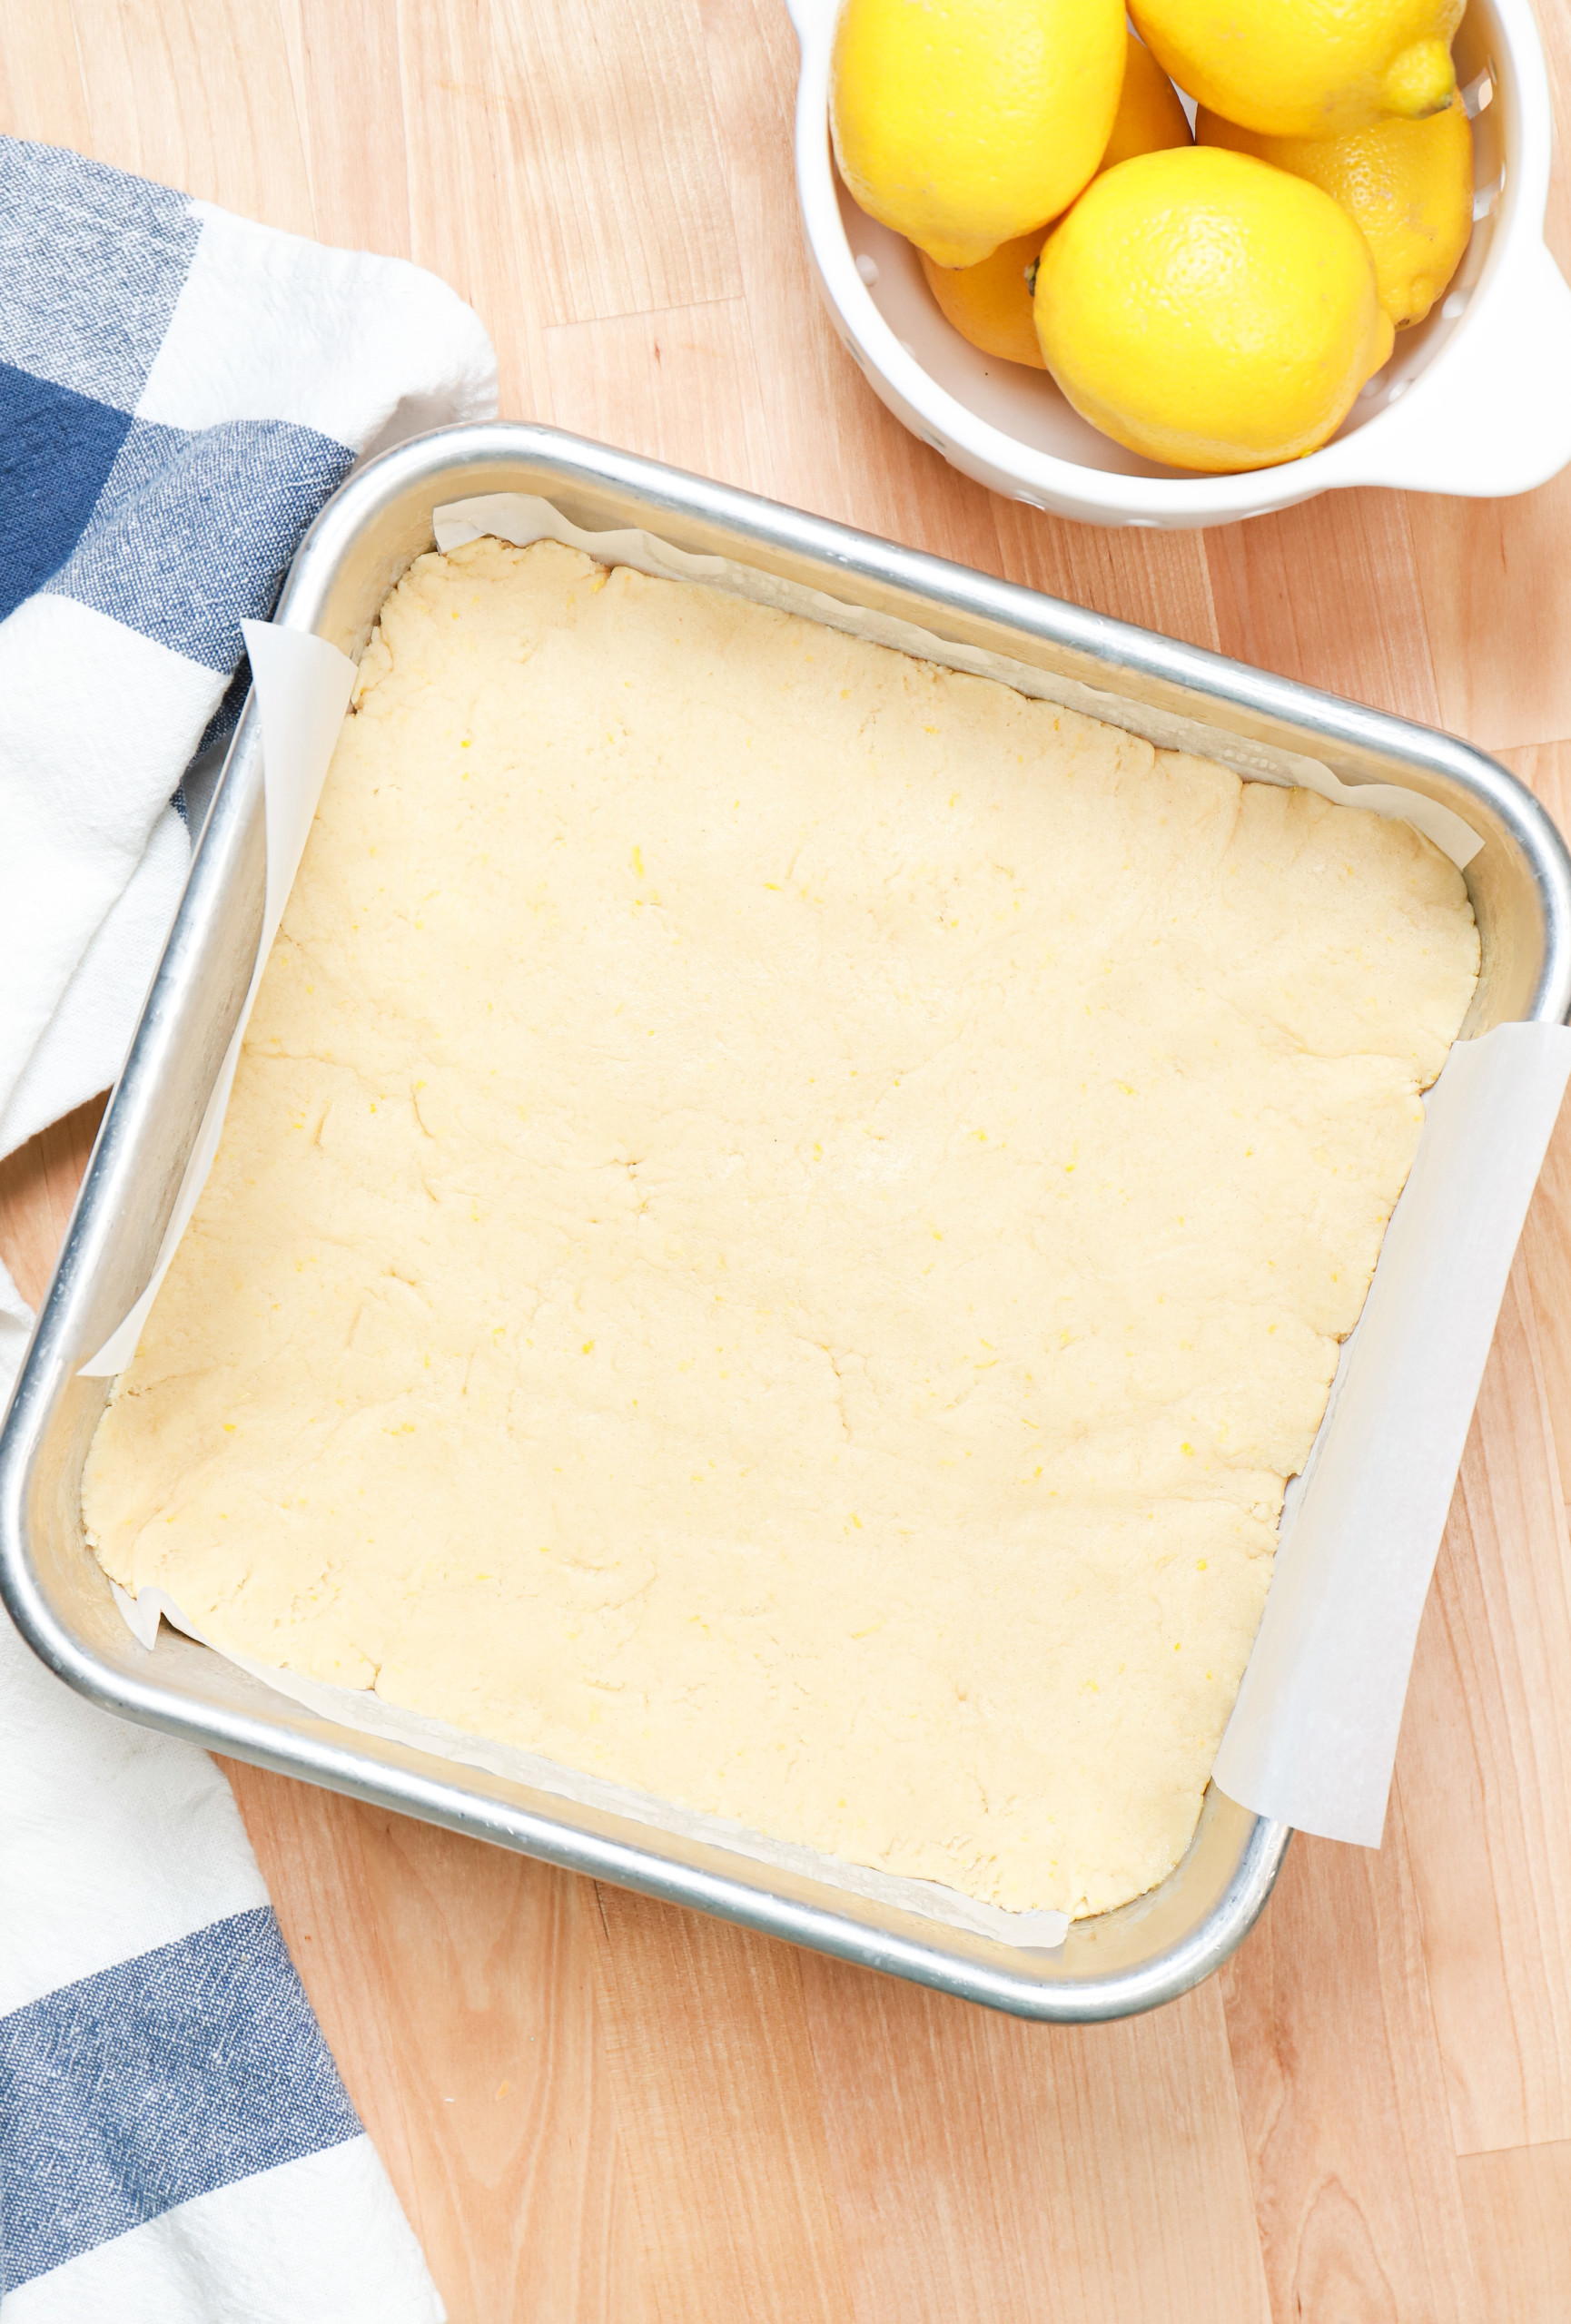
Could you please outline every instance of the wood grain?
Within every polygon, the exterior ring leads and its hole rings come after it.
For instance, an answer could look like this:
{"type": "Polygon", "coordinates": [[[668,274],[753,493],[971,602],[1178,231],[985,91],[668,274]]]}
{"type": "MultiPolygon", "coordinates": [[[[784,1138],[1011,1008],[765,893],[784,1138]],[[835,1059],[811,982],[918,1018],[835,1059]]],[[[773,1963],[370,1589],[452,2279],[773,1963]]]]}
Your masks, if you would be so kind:
{"type": "Polygon", "coordinates": [[[68,145],[78,151],[93,152],[93,131],[74,23],[66,8],[58,7],[28,36],[15,36],[20,30],[7,15],[0,15],[6,36],[0,38],[0,119],[7,134],[68,145]]]}
{"type": "MultiPolygon", "coordinates": [[[[1563,551],[1571,514],[1571,470],[1536,492],[1505,503],[1423,496],[1409,499],[1416,575],[1425,607],[1444,725],[1495,751],[1571,736],[1571,658],[1565,650],[1571,620],[1571,566],[1563,551]]],[[[1571,18],[1563,5],[1543,5],[1538,7],[1557,129],[1546,220],[1546,239],[1563,271],[1571,272],[1571,176],[1566,151],[1566,123],[1571,120],[1571,18]]]]}
{"type": "Polygon", "coordinates": [[[0,1161],[0,1258],[25,1300],[36,1308],[51,1274],[104,1109],[107,1097],[100,1096],[44,1130],[22,1148],[0,1161]]]}
{"type": "Polygon", "coordinates": [[[1401,1810],[1414,1849],[1430,1989],[1447,2081],[1454,2143],[1458,2153],[1571,2137],[1571,1787],[1558,1704],[1571,1663],[1571,1564],[1550,1413],[1525,1250],[1515,1265],[1472,1426],[1415,1663],[1398,1766],[1401,1810]]]}
{"type": "Polygon", "coordinates": [[[1496,751],[1495,754],[1526,783],[1564,832],[1571,829],[1571,741],[1560,739],[1496,751]]]}
{"type": "Polygon", "coordinates": [[[601,1886],[600,1981],[607,2046],[641,2224],[645,2279],[663,2324],[708,2324],[715,2316],[738,2315],[758,2324],[848,2324],[852,2314],[830,2150],[820,2105],[803,1993],[803,1956],[793,1949],[651,1901],[601,1886]]]}
{"type": "Polygon", "coordinates": [[[508,417],[539,417],[548,402],[541,330],[538,246],[526,167],[514,118],[496,93],[500,70],[489,0],[428,0],[402,8],[393,0],[374,0],[397,20],[410,215],[410,256],[450,282],[483,317],[497,351],[501,412],[508,417]]]}
{"type": "Polygon", "coordinates": [[[1479,2288],[1479,2316],[1506,2324],[1561,2324],[1571,2312],[1571,2145],[1560,2143],[1467,2157],[1459,2166],[1464,2213],[1479,2288]]]}
{"type": "Polygon", "coordinates": [[[298,0],[281,0],[280,22],[303,151],[315,236],[330,241],[353,241],[380,253],[409,257],[411,235],[407,138],[401,133],[388,138],[380,165],[368,176],[357,124],[367,116],[404,128],[397,7],[385,0],[340,0],[331,8],[311,7],[298,0]]]}
{"type": "Polygon", "coordinates": [[[114,165],[169,182],[206,200],[296,232],[312,231],[311,192],[283,29],[275,12],[243,0],[71,0],[70,35],[81,74],[92,152],[114,165]]]}
{"type": "Polygon", "coordinates": [[[1273,2318],[1366,2324],[1473,2324],[1480,2313],[1460,2213],[1459,2182],[1428,1991],[1420,1917],[1398,1804],[1392,1803],[1385,1844],[1378,1854],[1297,1837],[1265,1921],[1220,1974],[1235,2081],[1254,2178],[1256,2206],[1273,2318]]]}
{"type": "Polygon", "coordinates": [[[579,434],[613,441],[671,464],[769,492],[774,487],[773,467],[746,305],[741,300],[721,300],[661,312],[553,327],[545,333],[546,376],[550,400],[545,416],[579,434]],[[643,382],[636,411],[628,411],[627,379],[643,382]]]}
{"type": "Polygon", "coordinates": [[[491,0],[492,59],[482,86],[486,103],[509,108],[523,172],[523,199],[538,241],[542,322],[551,324],[640,313],[738,296],[743,290],[696,0],[659,0],[627,10],[539,7],[525,0],[491,0]]]}
{"type": "Polygon", "coordinates": [[[1555,1448],[1563,1505],[1571,1502],[1571,1305],[1561,1295],[1560,1256],[1571,1247],[1571,1120],[1564,1113],[1546,1158],[1545,1167],[1524,1229],[1523,1248],[1532,1297],[1539,1363],[1550,1412],[1556,1416],[1555,1448]]]}
{"type": "Polygon", "coordinates": [[[261,1857],[286,1939],[355,2102],[386,2162],[456,2324],[487,2324],[493,2317],[600,2318],[643,2324],[647,2309],[626,2166],[603,2056],[588,1922],[598,1917],[593,1886],[511,1854],[483,1848],[443,1831],[223,1762],[261,1857]]]}
{"type": "Polygon", "coordinates": [[[808,1955],[801,1965],[858,2324],[945,2324],[959,2316],[977,2324],[1266,2324],[1269,2311],[1219,1992],[1208,1987],[1152,2015],[1106,2027],[1060,2029],[1032,2026],[808,1955]]]}
{"type": "Polygon", "coordinates": [[[1292,508],[1205,536],[1220,651],[1428,724],[1437,724],[1438,704],[1423,605],[1414,567],[1410,503],[1394,493],[1363,492],[1325,496],[1292,508]]]}
{"type": "MultiPolygon", "coordinates": [[[[455,2324],[1442,2324],[1454,2317],[1536,2324],[1571,2314],[1571,1915],[1565,1502],[1571,1489],[1571,1124],[1562,1124],[1527,1228],[1423,1629],[1386,1845],[1376,1856],[1299,1840],[1266,1920],[1220,1978],[1150,2020],[1066,2033],[1024,2027],[239,1767],[231,1772],[291,1946],[351,2087],[426,2245],[455,2324]]],[[[796,49],[782,0],[654,0],[601,8],[530,0],[0,0],[0,128],[74,146],[295,231],[414,258],[474,303],[497,344],[503,410],[602,436],[1153,627],[1455,729],[1503,751],[1564,822],[1571,811],[1570,479],[1506,505],[1349,494],[1206,536],[1081,529],[986,495],[890,418],[843,349],[817,300],[795,217],[791,144],[796,49]]],[[[92,1107],[0,1167],[0,1251],[30,1298],[41,1292],[98,1118],[92,1107]]],[[[1571,118],[1571,19],[1544,15],[1557,109],[1571,118]]],[[[1571,198],[1557,163],[1550,233],[1571,261],[1571,198]]]]}
{"type": "Polygon", "coordinates": [[[1204,536],[1140,529],[1114,531],[1062,521],[1013,502],[997,501],[994,511],[1005,576],[1042,592],[1216,651],[1220,644],[1204,536]]]}
{"type": "MultiPolygon", "coordinates": [[[[1555,1433],[1563,1501],[1571,1503],[1571,1300],[1564,1296],[1563,1255],[1571,1251],[1571,1109],[1562,1113],[1525,1226],[1523,1250],[1533,1307],[1538,1353],[1550,1413],[1560,1416],[1555,1433]]],[[[1501,752],[1504,761],[1531,789],[1564,832],[1571,832],[1571,741],[1554,741],[1501,752]]]]}
{"type": "Polygon", "coordinates": [[[1571,733],[1571,665],[1564,647],[1571,628],[1571,568],[1562,551],[1571,523],[1571,475],[1564,475],[1521,502],[1466,502],[1453,499],[1413,500],[1411,517],[1415,560],[1431,642],[1442,724],[1493,751],[1571,733]]]}

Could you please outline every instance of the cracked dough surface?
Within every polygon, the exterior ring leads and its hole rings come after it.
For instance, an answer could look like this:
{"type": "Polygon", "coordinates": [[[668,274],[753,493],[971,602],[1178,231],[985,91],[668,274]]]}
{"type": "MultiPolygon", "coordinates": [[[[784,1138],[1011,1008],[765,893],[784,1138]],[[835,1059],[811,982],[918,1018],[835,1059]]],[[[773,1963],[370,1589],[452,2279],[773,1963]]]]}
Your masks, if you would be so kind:
{"type": "Polygon", "coordinates": [[[560,546],[482,543],[418,561],[384,608],[252,1023],[217,1166],[87,1463],[84,1513],[102,1562],[127,1588],[164,1587],[216,1640],[791,1839],[1004,1905],[1095,1912],[1147,1889],[1183,1852],[1260,1613],[1285,1481],[1304,1461],[1421,1128],[1421,1104],[1471,995],[1478,946],[1460,874],[1408,827],[1233,774],[1013,693],[702,588],[603,569],[560,546]]]}

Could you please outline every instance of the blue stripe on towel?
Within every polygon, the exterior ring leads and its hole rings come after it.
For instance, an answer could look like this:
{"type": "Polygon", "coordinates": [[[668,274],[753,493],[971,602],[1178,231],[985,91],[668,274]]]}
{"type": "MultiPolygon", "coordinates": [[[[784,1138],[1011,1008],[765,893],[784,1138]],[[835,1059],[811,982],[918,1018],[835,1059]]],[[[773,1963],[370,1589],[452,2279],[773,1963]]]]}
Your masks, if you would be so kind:
{"type": "Polygon", "coordinates": [[[17,2287],[201,2194],[361,2135],[361,2128],[269,1909],[262,1905],[64,1988],[0,2021],[0,2292],[17,2287]]]}
{"type": "Polygon", "coordinates": [[[242,655],[241,620],[268,617],[302,532],[354,463],[351,450],[302,425],[280,421],[237,421],[191,431],[133,419],[73,552],[47,583],[48,592],[74,599],[227,676],[242,655]]]}
{"type": "Polygon", "coordinates": [[[0,563],[0,620],[38,588],[69,558],[114,467],[132,422],[122,411],[0,360],[0,501],[6,512],[4,521],[5,557],[0,563]]]}
{"type": "Polygon", "coordinates": [[[0,139],[0,278],[5,289],[0,306],[0,359],[130,414],[136,406],[192,264],[203,226],[186,196],[62,149],[7,137],[0,139]]]}

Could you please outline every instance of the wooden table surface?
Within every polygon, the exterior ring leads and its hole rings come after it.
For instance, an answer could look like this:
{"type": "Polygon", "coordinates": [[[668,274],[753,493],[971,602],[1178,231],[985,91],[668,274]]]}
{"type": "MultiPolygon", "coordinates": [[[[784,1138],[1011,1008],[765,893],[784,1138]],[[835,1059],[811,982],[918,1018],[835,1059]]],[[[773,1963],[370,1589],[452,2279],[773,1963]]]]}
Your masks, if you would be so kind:
{"type": "MultiPolygon", "coordinates": [[[[1566,1484],[1571,1474],[1571,1117],[1562,1125],[1512,1276],[1421,1634],[1384,1846],[1376,1854],[1299,1838],[1265,1919],[1223,1974],[1151,2017],[1091,2031],[1034,2029],[238,1766],[230,1770],[296,1961],[458,2324],[1558,2324],[1571,2314],[1571,1765],[1556,1695],[1571,1682],[1566,1484]]],[[[499,350],[503,414],[537,417],[738,483],[1464,734],[1506,760],[1560,813],[1571,803],[1571,478],[1509,504],[1351,493],[1210,535],[1080,529],[984,494],[894,424],[861,379],[820,313],[797,231],[788,146],[795,46],[779,0],[0,0],[0,129],[69,145],[307,236],[406,255],[441,274],[478,308],[499,350]]],[[[0,1171],[0,1246],[31,1295],[44,1281],[97,1117],[89,1108],[0,1171]]],[[[1545,21],[1563,123],[1571,118],[1571,21],[1563,0],[1545,21]]],[[[1552,224],[1557,256],[1571,266],[1571,202],[1558,180],[1552,224]]]]}

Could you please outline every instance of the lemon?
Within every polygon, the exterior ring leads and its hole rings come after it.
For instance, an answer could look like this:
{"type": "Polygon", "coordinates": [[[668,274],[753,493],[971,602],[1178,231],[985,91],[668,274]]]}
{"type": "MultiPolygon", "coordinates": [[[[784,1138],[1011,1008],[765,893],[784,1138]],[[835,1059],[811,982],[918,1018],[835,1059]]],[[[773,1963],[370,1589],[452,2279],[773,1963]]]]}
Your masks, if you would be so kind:
{"type": "Polygon", "coordinates": [[[1106,145],[1116,111],[1124,64],[1125,31],[1122,0],[847,0],[837,25],[832,64],[831,123],[840,174],[859,206],[947,267],[968,266],[1062,211],[1092,176],[1106,145]]]}
{"type": "Polygon", "coordinates": [[[1449,47],[1463,12],[1463,0],[1336,0],[1336,5],[1306,5],[1306,0],[1131,0],[1136,28],[1169,74],[1203,106],[1229,120],[1271,135],[1326,138],[1368,123],[1387,113],[1416,118],[1444,109],[1457,87],[1449,47]]]}
{"type": "MultiPolygon", "coordinates": [[[[1046,231],[1041,226],[1003,244],[979,264],[959,269],[940,267],[924,251],[919,252],[924,273],[938,306],[954,329],[984,352],[1040,369],[1046,369],[1035,330],[1033,299],[1036,263],[1046,231]]],[[[1112,133],[1100,166],[1104,169],[1138,153],[1191,143],[1189,123],[1174,87],[1142,44],[1130,33],[1122,87],[1112,133]]]]}
{"type": "Polygon", "coordinates": [[[1459,94],[1445,111],[1417,122],[1392,117],[1328,141],[1266,137],[1202,111],[1197,123],[1200,143],[1250,153],[1322,188],[1343,206],[1359,225],[1373,254],[1380,302],[1398,328],[1422,320],[1450,280],[1471,235],[1473,188],[1471,132],[1459,94]]]}
{"type": "Polygon", "coordinates": [[[925,279],[941,310],[951,325],[973,345],[988,354],[1040,369],[1047,368],[1036,336],[1033,296],[1036,265],[1046,231],[1040,226],[999,246],[988,258],[972,266],[955,269],[938,266],[924,251],[918,253],[925,279]]]}
{"type": "Polygon", "coordinates": [[[1190,123],[1174,85],[1151,52],[1131,32],[1127,34],[1123,83],[1111,135],[1099,162],[1099,172],[1140,154],[1191,143],[1190,123]]]}
{"type": "Polygon", "coordinates": [[[1390,355],[1394,330],[1378,299],[1373,258],[1348,212],[1319,188],[1245,154],[1196,146],[1136,157],[1099,176],[1047,240],[1038,270],[1034,318],[1048,368],[1075,410],[1120,443],[1159,462],[1213,473],[1257,468],[1310,453],[1333,434],[1362,386],[1390,355]]]}

